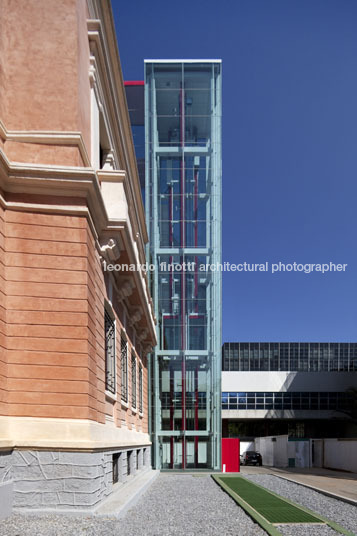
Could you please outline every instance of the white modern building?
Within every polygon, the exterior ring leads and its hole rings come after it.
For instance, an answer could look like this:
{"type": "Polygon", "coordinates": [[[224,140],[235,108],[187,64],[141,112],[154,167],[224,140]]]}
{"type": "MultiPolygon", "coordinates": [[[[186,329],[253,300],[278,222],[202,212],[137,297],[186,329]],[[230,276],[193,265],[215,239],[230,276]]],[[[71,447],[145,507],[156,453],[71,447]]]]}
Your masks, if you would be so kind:
{"type": "Polygon", "coordinates": [[[239,437],[244,449],[251,445],[255,438],[264,437],[275,437],[284,435],[291,440],[318,438],[350,438],[357,437],[357,428],[353,420],[354,396],[353,391],[357,385],[357,343],[243,343],[224,343],[222,354],[222,437],[239,437]]]}

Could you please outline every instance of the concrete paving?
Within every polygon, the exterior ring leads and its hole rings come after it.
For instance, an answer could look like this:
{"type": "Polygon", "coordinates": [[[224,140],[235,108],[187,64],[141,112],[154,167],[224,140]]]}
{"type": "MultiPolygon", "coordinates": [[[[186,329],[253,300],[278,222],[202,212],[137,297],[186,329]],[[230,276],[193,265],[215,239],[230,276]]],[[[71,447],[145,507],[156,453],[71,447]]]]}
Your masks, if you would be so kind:
{"type": "Polygon", "coordinates": [[[241,471],[242,475],[247,474],[271,474],[297,483],[321,492],[329,496],[346,501],[357,506],[357,474],[320,468],[282,468],[268,467],[242,466],[241,471]]]}

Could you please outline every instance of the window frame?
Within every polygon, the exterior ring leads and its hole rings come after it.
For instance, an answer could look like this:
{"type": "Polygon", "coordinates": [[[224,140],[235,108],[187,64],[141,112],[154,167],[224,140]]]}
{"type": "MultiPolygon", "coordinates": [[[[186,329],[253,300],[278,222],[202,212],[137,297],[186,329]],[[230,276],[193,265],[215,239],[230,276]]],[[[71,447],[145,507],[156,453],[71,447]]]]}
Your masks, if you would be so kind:
{"type": "Polygon", "coordinates": [[[120,352],[121,364],[120,362],[121,368],[121,400],[123,404],[128,404],[128,342],[126,338],[122,332],[121,335],[120,352]]]}
{"type": "Polygon", "coordinates": [[[132,389],[131,398],[131,402],[132,408],[136,410],[137,408],[137,362],[136,355],[134,351],[132,351],[131,356],[131,385],[132,389]]]}
{"type": "Polygon", "coordinates": [[[104,328],[105,350],[104,356],[105,358],[105,390],[111,395],[115,396],[117,391],[116,387],[116,321],[114,313],[112,308],[110,304],[106,301],[104,305],[104,328]],[[107,321],[110,321],[110,325],[109,329],[112,329],[112,339],[113,349],[110,356],[109,351],[107,331],[107,321]],[[112,379],[107,377],[112,376],[112,379]]]}
{"type": "Polygon", "coordinates": [[[139,371],[138,375],[139,385],[138,384],[139,392],[139,402],[138,407],[140,415],[141,414],[143,414],[143,367],[141,363],[139,363],[139,371]]]}

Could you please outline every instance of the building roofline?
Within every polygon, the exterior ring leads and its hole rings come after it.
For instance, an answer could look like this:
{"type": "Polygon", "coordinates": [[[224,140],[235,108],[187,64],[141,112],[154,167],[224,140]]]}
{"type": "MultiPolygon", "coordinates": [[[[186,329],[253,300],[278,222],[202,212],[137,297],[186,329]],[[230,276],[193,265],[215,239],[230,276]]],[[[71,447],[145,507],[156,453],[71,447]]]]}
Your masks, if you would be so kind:
{"type": "Polygon", "coordinates": [[[144,59],[144,63],[222,63],[222,59],[144,59]]]}
{"type": "Polygon", "coordinates": [[[124,81],[124,86],[144,86],[144,81],[142,80],[138,80],[134,81],[124,81]]]}
{"type": "Polygon", "coordinates": [[[345,341],[320,341],[316,340],[312,341],[300,341],[296,340],[290,341],[282,340],[284,341],[249,341],[244,340],[240,341],[227,341],[222,343],[222,346],[226,344],[356,344],[357,342],[355,340],[345,341]]]}

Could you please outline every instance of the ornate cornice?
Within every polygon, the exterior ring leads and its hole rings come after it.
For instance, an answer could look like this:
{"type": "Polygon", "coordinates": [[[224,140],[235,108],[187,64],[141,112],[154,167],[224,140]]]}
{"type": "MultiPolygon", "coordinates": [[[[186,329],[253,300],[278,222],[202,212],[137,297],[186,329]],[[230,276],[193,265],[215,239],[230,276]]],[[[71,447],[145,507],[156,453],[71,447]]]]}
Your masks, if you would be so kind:
{"type": "MultiPolygon", "coordinates": [[[[0,204],[9,209],[15,209],[25,211],[36,211],[50,213],[83,215],[87,217],[97,243],[99,254],[107,253],[110,257],[112,251],[113,262],[117,260],[119,254],[118,243],[122,244],[126,251],[130,262],[136,264],[141,261],[134,240],[130,223],[128,216],[118,220],[111,220],[108,216],[97,175],[93,169],[89,168],[66,167],[13,163],[9,162],[4,152],[0,148],[0,188],[5,194],[0,197],[0,204]],[[62,199],[55,203],[48,203],[40,201],[14,201],[5,199],[9,193],[27,194],[46,197],[51,196],[53,202],[56,197],[69,198],[68,204],[62,199]],[[84,201],[82,205],[78,202],[82,197],[84,201]]],[[[145,315],[145,319],[150,333],[152,344],[156,341],[153,304],[149,291],[147,277],[140,271],[134,271],[130,285],[137,288],[145,315]]]]}
{"type": "Polygon", "coordinates": [[[140,238],[145,244],[148,240],[144,209],[141,194],[141,190],[134,147],[132,138],[131,127],[117,45],[115,29],[113,25],[113,18],[110,3],[105,0],[94,1],[90,0],[88,6],[91,18],[87,20],[88,36],[92,58],[91,56],[90,77],[93,85],[99,85],[100,101],[110,129],[110,135],[112,139],[113,149],[118,150],[117,167],[126,169],[130,179],[130,188],[132,192],[133,204],[132,209],[135,213],[139,228],[140,238]]]}

